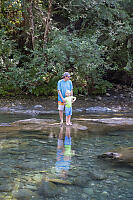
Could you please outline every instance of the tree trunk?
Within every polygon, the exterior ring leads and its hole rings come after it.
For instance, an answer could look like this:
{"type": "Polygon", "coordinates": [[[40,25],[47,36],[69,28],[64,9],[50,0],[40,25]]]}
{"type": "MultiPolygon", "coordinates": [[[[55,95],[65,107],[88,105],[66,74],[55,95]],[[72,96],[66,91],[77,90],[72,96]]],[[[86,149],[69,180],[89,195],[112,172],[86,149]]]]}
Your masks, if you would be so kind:
{"type": "Polygon", "coordinates": [[[48,11],[47,15],[46,24],[44,35],[44,50],[45,48],[45,47],[48,41],[48,35],[51,21],[50,19],[52,14],[52,4],[53,0],[49,0],[48,5],[48,11]]]}
{"type": "Polygon", "coordinates": [[[34,31],[35,33],[34,29],[35,31],[34,22],[33,9],[33,0],[31,0],[30,3],[29,9],[30,19],[30,28],[31,34],[32,46],[34,50],[35,42],[35,40],[34,31]]]}

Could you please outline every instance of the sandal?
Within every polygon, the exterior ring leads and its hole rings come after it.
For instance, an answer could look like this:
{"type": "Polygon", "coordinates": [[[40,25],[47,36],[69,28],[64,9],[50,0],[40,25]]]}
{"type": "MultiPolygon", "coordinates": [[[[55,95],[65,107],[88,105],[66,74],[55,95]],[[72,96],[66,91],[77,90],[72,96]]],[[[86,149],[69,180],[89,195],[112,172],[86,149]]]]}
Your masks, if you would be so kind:
{"type": "Polygon", "coordinates": [[[63,122],[60,122],[60,126],[63,126],[63,122]]]}
{"type": "Polygon", "coordinates": [[[66,123],[66,126],[69,126],[71,124],[66,123]]]}

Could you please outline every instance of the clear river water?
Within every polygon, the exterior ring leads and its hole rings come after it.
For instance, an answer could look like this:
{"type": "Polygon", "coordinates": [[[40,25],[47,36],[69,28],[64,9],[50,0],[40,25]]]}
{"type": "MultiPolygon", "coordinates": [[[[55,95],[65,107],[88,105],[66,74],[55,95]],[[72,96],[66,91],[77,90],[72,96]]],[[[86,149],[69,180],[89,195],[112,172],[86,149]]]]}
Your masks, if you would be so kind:
{"type": "MultiPolygon", "coordinates": [[[[98,158],[98,155],[119,147],[133,147],[133,130],[119,130],[111,132],[97,131],[93,130],[93,131],[74,129],[68,126],[58,127],[52,128],[50,127],[43,130],[14,130],[9,127],[7,123],[10,123],[21,119],[26,119],[31,118],[26,115],[0,114],[0,192],[0,200],[41,200],[45,199],[60,200],[133,200],[133,167],[126,165],[120,164],[110,161],[106,161],[98,158]]],[[[37,116],[40,118],[58,119],[57,114],[53,115],[37,116]]],[[[73,118],[79,118],[79,115],[74,114],[73,118]]],[[[83,126],[87,125],[88,121],[84,121],[83,126]]],[[[84,119],[89,116],[83,115],[84,119]]]]}

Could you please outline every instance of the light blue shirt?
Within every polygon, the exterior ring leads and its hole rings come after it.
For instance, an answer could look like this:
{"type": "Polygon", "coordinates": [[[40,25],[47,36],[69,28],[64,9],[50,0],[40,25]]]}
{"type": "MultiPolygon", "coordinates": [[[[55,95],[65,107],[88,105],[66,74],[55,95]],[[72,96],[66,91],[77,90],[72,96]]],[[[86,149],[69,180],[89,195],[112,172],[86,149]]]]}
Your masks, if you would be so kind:
{"type": "MultiPolygon", "coordinates": [[[[64,99],[65,97],[66,90],[71,90],[69,91],[73,90],[73,88],[72,81],[70,80],[64,81],[66,80],[62,79],[58,81],[57,91],[58,90],[60,90],[63,97],[64,99]]],[[[59,101],[63,102],[60,96],[59,95],[58,93],[58,101],[59,101]]]]}

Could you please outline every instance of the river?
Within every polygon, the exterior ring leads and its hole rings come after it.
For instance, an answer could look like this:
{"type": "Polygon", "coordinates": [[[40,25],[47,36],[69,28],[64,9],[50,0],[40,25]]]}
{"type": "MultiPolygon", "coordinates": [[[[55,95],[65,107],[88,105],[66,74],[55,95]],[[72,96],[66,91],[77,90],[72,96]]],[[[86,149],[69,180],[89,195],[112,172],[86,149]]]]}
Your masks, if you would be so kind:
{"type": "MultiPolygon", "coordinates": [[[[98,155],[119,147],[131,147],[133,144],[133,130],[107,130],[97,124],[91,124],[91,129],[86,129],[82,130],[67,126],[59,127],[47,127],[44,129],[15,129],[10,126],[10,123],[18,120],[29,119],[30,115],[18,114],[2,114],[1,112],[0,117],[1,128],[0,126],[0,165],[1,169],[0,174],[0,200],[41,200],[45,199],[60,200],[127,200],[133,200],[133,168],[127,165],[120,164],[110,161],[105,161],[98,158],[98,155]]],[[[89,118],[91,114],[84,114],[74,113],[73,118],[73,123],[78,122],[78,124],[88,127],[88,120],[80,121],[80,118],[84,119],[89,118]]],[[[46,118],[52,121],[58,119],[58,115],[56,113],[52,114],[38,115],[37,118],[45,119],[46,118]]],[[[95,114],[91,116],[92,119],[100,116],[95,114]]]]}

